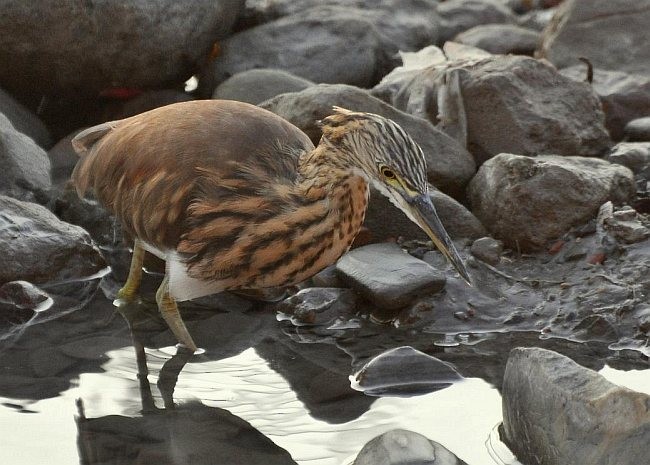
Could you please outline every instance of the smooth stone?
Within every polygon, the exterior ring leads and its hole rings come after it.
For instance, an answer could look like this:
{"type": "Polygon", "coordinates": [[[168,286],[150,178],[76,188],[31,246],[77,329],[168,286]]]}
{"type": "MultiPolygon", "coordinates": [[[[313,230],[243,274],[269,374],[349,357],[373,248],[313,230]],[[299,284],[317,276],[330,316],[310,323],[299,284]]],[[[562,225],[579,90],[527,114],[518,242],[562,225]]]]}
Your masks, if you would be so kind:
{"type": "Polygon", "coordinates": [[[315,85],[313,82],[294,75],[286,71],[275,69],[253,69],[235,74],[217,86],[212,96],[213,99],[218,99],[235,100],[250,103],[256,105],[277,95],[290,92],[298,92],[315,85]]]}
{"type": "Polygon", "coordinates": [[[52,138],[48,129],[38,116],[6,92],[0,88],[0,112],[6,116],[16,130],[30,137],[41,147],[45,149],[49,148],[53,143],[52,138]]]}
{"type": "Polygon", "coordinates": [[[396,244],[383,243],[369,245],[352,250],[339,259],[336,268],[342,279],[380,309],[398,309],[406,306],[419,296],[437,293],[444,288],[446,281],[444,275],[433,268],[426,263],[411,256],[405,252],[396,244]]]}
{"type": "Polygon", "coordinates": [[[59,140],[47,153],[51,166],[51,176],[53,185],[60,188],[69,181],[73,170],[79,160],[79,156],[72,146],[71,141],[82,129],[79,129],[59,140]]]}
{"type": "Polygon", "coordinates": [[[645,4],[642,8],[639,0],[565,0],[559,7],[556,15],[543,33],[537,55],[541,58],[546,58],[559,68],[578,64],[578,57],[587,57],[595,67],[645,75],[650,74],[650,48],[646,47],[650,39],[650,11],[645,4]]]}
{"type": "Polygon", "coordinates": [[[277,114],[291,122],[302,130],[317,144],[321,136],[321,131],[316,122],[331,114],[333,106],[339,106],[355,111],[360,111],[378,114],[394,121],[404,128],[423,150],[427,163],[427,172],[428,180],[443,192],[453,196],[462,196],[465,186],[476,170],[471,154],[456,141],[433,126],[427,121],[399,111],[390,105],[374,97],[365,90],[345,85],[330,85],[322,84],[308,88],[301,92],[282,94],[259,105],[277,114]]]}
{"type": "Polygon", "coordinates": [[[650,142],[621,142],[612,148],[612,150],[606,158],[608,161],[625,166],[635,173],[640,173],[650,165],[650,142]]]}
{"type": "Polygon", "coordinates": [[[650,141],[650,116],[646,116],[646,117],[635,119],[629,122],[625,125],[624,132],[626,140],[634,142],[635,141],[641,141],[646,142],[650,141]]]}
{"type": "MultiPolygon", "coordinates": [[[[648,115],[648,108],[650,108],[650,76],[646,74],[633,74],[615,70],[608,70],[600,68],[594,68],[591,86],[601,101],[603,110],[605,114],[605,125],[614,140],[621,140],[624,136],[625,127],[628,122],[648,115]]],[[[584,63],[559,70],[561,74],[579,82],[585,82],[587,75],[587,68],[584,63]]]]}
{"type": "Polygon", "coordinates": [[[613,384],[596,372],[583,367],[566,357],[555,352],[539,348],[516,348],[511,351],[506,367],[502,391],[503,405],[503,415],[502,438],[522,463],[551,465],[580,464],[605,465],[609,464],[626,465],[636,465],[647,462],[648,445],[650,441],[650,396],[613,384]]]}
{"type": "Polygon", "coordinates": [[[440,44],[450,40],[462,32],[477,26],[487,24],[516,24],[516,17],[510,9],[501,2],[497,0],[448,0],[438,4],[438,12],[441,18],[441,29],[438,42],[440,44]]]}
{"type": "Polygon", "coordinates": [[[345,287],[343,282],[341,280],[336,271],[336,264],[329,266],[322,270],[311,278],[311,284],[315,287],[328,288],[340,288],[345,287]]]}
{"type": "Polygon", "coordinates": [[[0,269],[0,283],[18,280],[25,280],[36,284],[56,281],[79,280],[86,279],[105,269],[106,264],[99,250],[93,243],[88,233],[80,227],[61,221],[51,212],[41,205],[25,202],[4,196],[0,196],[0,254],[3,258],[4,265],[0,269]]]}
{"type": "Polygon", "coordinates": [[[470,251],[473,256],[491,265],[497,265],[500,261],[500,257],[503,251],[503,243],[490,237],[481,237],[473,242],[470,248],[470,251]]]}
{"type": "Polygon", "coordinates": [[[40,147],[28,136],[16,130],[7,117],[0,113],[0,166],[3,172],[0,178],[0,195],[5,195],[27,201],[37,201],[43,203],[47,202],[48,192],[51,188],[50,169],[50,162],[44,150],[40,147]]]}
{"type": "Polygon", "coordinates": [[[322,288],[314,287],[304,289],[292,296],[286,299],[276,307],[276,310],[290,316],[293,323],[298,326],[320,326],[327,325],[342,317],[348,318],[356,309],[357,296],[352,290],[339,288],[322,288]]]}
{"type": "Polygon", "coordinates": [[[408,346],[388,350],[375,357],[364,365],[353,377],[356,389],[362,390],[367,395],[401,395],[430,392],[448,387],[454,382],[460,381],[462,377],[453,366],[434,357],[408,346]]]}
{"type": "Polygon", "coordinates": [[[508,54],[533,55],[540,37],[539,32],[533,30],[510,24],[487,24],[476,26],[461,33],[452,40],[452,41],[472,46],[485,50],[493,54],[508,54]]]}
{"type": "Polygon", "coordinates": [[[40,289],[36,286],[26,281],[18,281],[5,282],[0,287],[0,303],[11,304],[20,309],[27,309],[35,311],[39,311],[43,306],[43,304],[51,300],[50,296],[44,291],[40,289]]]}
{"type": "Polygon", "coordinates": [[[227,36],[244,4],[244,0],[195,0],[190,5],[172,0],[136,2],[129,0],[115,0],[107,2],[79,2],[75,0],[42,0],[37,2],[11,2],[4,5],[0,23],[0,83],[7,91],[37,99],[44,95],[84,95],[92,97],[109,88],[147,89],[183,84],[205,61],[216,41],[227,36]]]}
{"type": "Polygon", "coordinates": [[[352,465],[466,465],[466,462],[459,459],[451,452],[440,444],[418,433],[408,430],[394,429],[380,435],[365,444],[352,465]]]}
{"type": "Polygon", "coordinates": [[[549,155],[530,157],[503,153],[489,160],[481,167],[469,186],[468,195],[473,212],[496,238],[502,240],[508,246],[517,250],[539,250],[544,248],[549,241],[560,237],[570,229],[595,217],[601,205],[609,200],[620,205],[626,203],[635,196],[634,176],[629,169],[600,159],[579,157],[564,157],[549,155]]]}

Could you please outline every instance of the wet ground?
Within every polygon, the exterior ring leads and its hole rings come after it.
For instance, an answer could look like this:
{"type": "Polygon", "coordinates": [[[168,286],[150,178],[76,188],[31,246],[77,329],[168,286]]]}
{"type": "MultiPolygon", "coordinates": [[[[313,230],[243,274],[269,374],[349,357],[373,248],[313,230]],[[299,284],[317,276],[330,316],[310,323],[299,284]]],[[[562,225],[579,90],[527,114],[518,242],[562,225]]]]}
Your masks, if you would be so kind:
{"type": "MultiPolygon", "coordinates": [[[[55,301],[52,307],[34,316],[5,315],[2,324],[0,359],[0,423],[3,433],[0,464],[49,464],[240,463],[349,465],[363,445],[378,434],[394,428],[411,429],[441,443],[470,465],[517,464],[495,433],[501,418],[500,386],[509,350],[519,346],[537,346],[555,350],[634,389],[650,391],[647,339],[638,334],[637,306],[645,304],[646,278],[635,275],[648,267],[647,244],[631,246],[600,267],[574,257],[577,244],[590,254],[593,239],[569,239],[562,253],[547,258],[518,256],[493,269],[469,260],[476,286],[469,289],[449,271],[446,291],[390,316],[369,308],[312,325],[301,325],[267,305],[253,305],[237,296],[223,296],[181,307],[190,331],[205,353],[191,356],[173,348],[173,339],[158,316],[152,296],[159,276],[148,276],[143,301],[116,309],[111,298],[119,284],[109,276],[81,283],[45,287],[55,301]],[[399,379],[399,386],[371,394],[361,392],[354,376],[366,362],[389,350],[406,345],[452,364],[464,379],[450,384],[421,384],[420,373],[385,370],[383,376],[389,381],[399,379]]],[[[430,252],[423,258],[443,268],[438,256],[430,252]]]]}

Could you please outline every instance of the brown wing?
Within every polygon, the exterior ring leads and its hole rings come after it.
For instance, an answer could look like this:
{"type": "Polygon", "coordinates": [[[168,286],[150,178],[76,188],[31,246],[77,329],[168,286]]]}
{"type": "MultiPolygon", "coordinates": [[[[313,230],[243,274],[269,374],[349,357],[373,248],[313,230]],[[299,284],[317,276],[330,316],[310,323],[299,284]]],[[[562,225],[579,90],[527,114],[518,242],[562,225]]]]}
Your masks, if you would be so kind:
{"type": "Polygon", "coordinates": [[[227,186],[231,172],[244,166],[253,167],[259,164],[268,173],[269,183],[280,177],[288,181],[296,176],[297,157],[302,151],[314,149],[312,143],[303,132],[277,115],[252,105],[233,101],[206,100],[177,103],[122,120],[106,123],[82,132],[72,141],[81,158],[74,170],[72,178],[80,196],[92,187],[100,202],[115,214],[125,228],[133,235],[161,249],[175,248],[184,230],[188,207],[196,195],[208,195],[219,196],[218,191],[206,193],[199,185],[208,180],[210,184],[218,186],[223,178],[223,192],[243,186],[227,186]]]}

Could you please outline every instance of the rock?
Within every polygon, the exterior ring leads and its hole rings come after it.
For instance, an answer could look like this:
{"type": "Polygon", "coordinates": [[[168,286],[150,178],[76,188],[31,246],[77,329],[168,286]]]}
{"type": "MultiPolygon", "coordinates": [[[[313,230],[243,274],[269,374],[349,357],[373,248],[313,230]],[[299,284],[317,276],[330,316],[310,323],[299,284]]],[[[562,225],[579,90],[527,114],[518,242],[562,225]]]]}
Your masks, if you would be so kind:
{"type": "MultiPolygon", "coordinates": [[[[371,231],[373,242],[380,242],[390,238],[397,238],[430,240],[426,234],[414,223],[409,219],[382,194],[373,187],[365,219],[363,224],[371,231]]],[[[451,197],[431,187],[429,194],[440,218],[451,238],[455,240],[463,238],[475,239],[486,235],[487,231],[477,218],[463,205],[451,197]]]]}
{"type": "Polygon", "coordinates": [[[51,186],[50,173],[50,163],[46,153],[28,136],[16,130],[5,116],[0,113],[0,167],[3,173],[0,179],[0,195],[6,195],[23,200],[35,200],[43,203],[47,201],[47,194],[51,186]]]}
{"type": "Polygon", "coordinates": [[[473,212],[496,238],[503,240],[507,246],[521,250],[538,250],[544,247],[548,241],[558,238],[572,227],[585,222],[595,216],[600,206],[608,200],[621,204],[633,198],[635,191],[633,174],[627,168],[598,159],[578,157],[541,156],[533,158],[509,154],[500,154],[484,163],[469,186],[468,193],[473,212]]]}
{"type": "Polygon", "coordinates": [[[646,45],[650,40],[650,30],[647,26],[650,21],[650,9],[635,0],[566,0],[560,6],[552,21],[543,33],[538,55],[549,60],[559,68],[577,64],[578,57],[587,57],[595,67],[645,75],[650,74],[650,50],[646,45]]]}
{"type": "Polygon", "coordinates": [[[520,15],[533,11],[546,11],[560,4],[564,0],[505,0],[506,5],[516,13],[520,15]]]}
{"type": "Polygon", "coordinates": [[[337,105],[351,110],[375,113],[391,119],[403,127],[422,149],[427,160],[428,176],[429,181],[442,191],[453,196],[461,196],[466,184],[475,172],[475,165],[470,154],[454,140],[434,127],[427,121],[401,112],[371,95],[366,91],[355,87],[343,85],[317,85],[296,93],[282,94],[259,105],[283,117],[304,131],[317,144],[322,132],[316,123],[331,113],[332,106],[337,105]]]}
{"type": "Polygon", "coordinates": [[[75,151],[71,143],[72,139],[84,128],[75,131],[57,142],[47,153],[51,168],[51,173],[52,183],[57,187],[61,187],[70,180],[71,174],[79,159],[79,155],[75,151]]]}
{"type": "Polygon", "coordinates": [[[48,129],[44,124],[37,116],[7,93],[0,88],[0,112],[6,116],[17,131],[21,132],[31,138],[41,147],[46,149],[50,147],[52,143],[52,139],[48,129]]]}
{"type": "Polygon", "coordinates": [[[365,444],[352,465],[466,465],[466,462],[459,459],[451,452],[440,444],[416,432],[399,429],[394,429],[380,435],[365,444]]]}
{"type": "Polygon", "coordinates": [[[175,103],[193,100],[193,98],[187,93],[172,89],[162,89],[160,90],[150,90],[140,93],[134,97],[126,100],[121,100],[117,99],[111,102],[104,108],[102,120],[107,121],[122,119],[132,116],[157,108],[175,103]]]}
{"type": "Polygon", "coordinates": [[[290,316],[292,323],[298,326],[326,326],[334,322],[341,317],[348,318],[355,313],[357,297],[355,293],[349,289],[333,288],[307,288],[300,291],[296,294],[286,299],[276,307],[276,310],[290,316]]]}
{"type": "Polygon", "coordinates": [[[632,141],[650,141],[650,116],[646,117],[635,119],[627,123],[624,129],[624,133],[627,140],[632,141]]]}
{"type": "Polygon", "coordinates": [[[613,211],[613,207],[611,202],[607,202],[599,208],[598,223],[602,225],[604,230],[608,232],[617,239],[629,244],[633,243],[640,242],[650,237],[650,229],[641,222],[636,211],[630,207],[625,207],[618,211],[613,211]]]}
{"type": "Polygon", "coordinates": [[[419,296],[436,293],[443,289],[446,281],[445,276],[424,262],[409,255],[396,244],[381,243],[369,245],[352,250],[343,256],[338,262],[336,268],[342,279],[380,309],[392,310],[404,307],[419,296]]]}
{"type": "Polygon", "coordinates": [[[550,8],[543,10],[533,10],[518,17],[517,21],[519,26],[541,32],[548,26],[556,12],[558,8],[550,8]]]}
{"type": "Polygon", "coordinates": [[[427,118],[434,124],[442,124],[447,117],[444,102],[439,102],[439,96],[452,76],[457,75],[462,111],[466,128],[468,148],[479,164],[501,152],[535,155],[542,153],[551,153],[562,155],[597,156],[608,150],[611,142],[603,124],[604,118],[599,101],[587,83],[578,83],[559,74],[555,68],[543,62],[524,56],[479,55],[474,53],[467,58],[452,59],[409,70],[384,78],[373,90],[373,95],[378,95],[399,109],[427,118]]]}
{"type": "Polygon", "coordinates": [[[481,237],[473,242],[470,249],[471,254],[475,257],[491,265],[497,265],[500,261],[501,255],[503,251],[503,243],[490,237],[481,237]]]}
{"type": "Polygon", "coordinates": [[[201,75],[199,90],[202,96],[212,96],[214,87],[228,78],[240,72],[256,68],[278,68],[308,80],[321,83],[344,83],[367,87],[375,83],[378,79],[381,44],[377,29],[359,13],[342,8],[318,7],[237,33],[221,43],[221,53],[201,75]]]}
{"type": "Polygon", "coordinates": [[[453,383],[462,379],[461,375],[449,364],[415,349],[409,346],[405,346],[389,350],[375,357],[363,366],[354,376],[354,388],[361,390],[368,395],[387,395],[430,392],[448,387],[453,383]]]}
{"type": "Polygon", "coordinates": [[[438,5],[438,12],[441,18],[441,28],[438,43],[442,44],[456,36],[460,33],[479,25],[503,23],[510,24],[516,24],[516,17],[510,9],[497,0],[448,0],[438,5]]]}
{"type": "Polygon", "coordinates": [[[81,94],[93,96],[105,89],[115,87],[138,88],[152,88],[181,84],[192,75],[208,56],[215,42],[228,34],[245,0],[195,0],[190,6],[171,0],[135,3],[129,0],[117,0],[109,2],[79,2],[75,0],[45,0],[40,2],[13,2],[3,7],[0,28],[3,32],[0,42],[0,85],[17,95],[38,96],[45,94],[81,94]]]}
{"type": "Polygon", "coordinates": [[[625,166],[635,173],[639,173],[641,172],[650,165],[650,142],[621,142],[615,146],[606,158],[608,161],[625,166]]]}
{"type": "MultiPolygon", "coordinates": [[[[592,88],[601,100],[603,110],[605,114],[605,125],[614,140],[619,140],[623,138],[625,125],[634,119],[646,116],[650,107],[650,76],[638,74],[631,74],[619,71],[612,71],[599,68],[594,68],[593,74],[592,88]]],[[[581,64],[562,69],[560,73],[576,81],[585,82],[587,73],[585,65],[581,64]]]]}
{"type": "Polygon", "coordinates": [[[85,279],[103,270],[106,266],[100,252],[93,244],[88,233],[81,228],[61,221],[52,213],[42,206],[0,195],[0,254],[3,258],[4,265],[0,268],[0,283],[19,280],[25,280],[36,284],[50,282],[56,282],[79,279],[85,279]]]}
{"type": "Polygon", "coordinates": [[[461,33],[453,39],[456,42],[476,47],[487,51],[494,54],[508,54],[533,55],[540,37],[539,33],[533,30],[510,24],[486,24],[476,26],[461,33]]]}
{"type": "Polygon", "coordinates": [[[344,283],[340,279],[336,271],[336,265],[330,265],[315,275],[310,279],[310,283],[315,287],[336,288],[341,288],[345,287],[344,283]]]}
{"type": "Polygon", "coordinates": [[[256,105],[277,95],[290,92],[298,92],[314,85],[311,81],[301,78],[285,71],[274,69],[253,69],[238,73],[221,83],[214,91],[212,98],[217,99],[238,100],[256,105]]]}
{"type": "Polygon", "coordinates": [[[579,463],[598,465],[614,464],[621,465],[636,465],[647,460],[648,444],[650,440],[650,396],[613,384],[597,373],[579,365],[563,355],[540,348],[516,348],[511,351],[506,367],[502,391],[503,401],[503,417],[502,438],[522,463],[552,465],[579,463]]]}
{"type": "Polygon", "coordinates": [[[46,292],[26,281],[10,281],[0,286],[0,303],[5,304],[10,304],[20,309],[27,309],[37,312],[47,309],[51,304],[52,300],[46,292]]]}

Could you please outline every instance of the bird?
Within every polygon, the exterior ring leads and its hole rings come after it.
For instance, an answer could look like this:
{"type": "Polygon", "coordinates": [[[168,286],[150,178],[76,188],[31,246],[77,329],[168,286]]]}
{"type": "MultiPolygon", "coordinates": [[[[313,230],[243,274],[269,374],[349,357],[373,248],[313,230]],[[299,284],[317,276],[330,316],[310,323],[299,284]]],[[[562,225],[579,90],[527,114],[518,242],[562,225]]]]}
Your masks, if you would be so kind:
{"type": "Polygon", "coordinates": [[[323,133],[316,147],[302,130],[270,111],[242,102],[227,100],[197,100],[166,105],[122,120],[106,122],[80,132],[71,142],[79,157],[70,179],[81,199],[92,189],[96,198],[118,221],[134,242],[128,279],[118,293],[118,300],[129,301],[137,300],[146,251],[166,261],[165,275],[155,295],[159,311],[180,344],[195,352],[197,348],[180,315],[177,302],[226,291],[265,289],[298,284],[337,261],[349,248],[363,224],[372,184],[424,231],[465,281],[471,283],[466,267],[439,218],[428,194],[426,162],[422,149],[398,123],[379,115],[336,107],[318,123],[323,133]]]}

